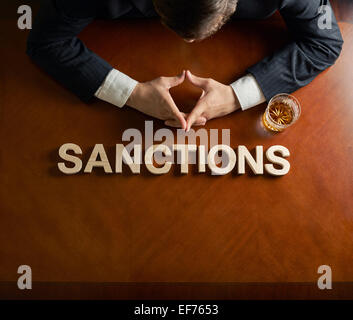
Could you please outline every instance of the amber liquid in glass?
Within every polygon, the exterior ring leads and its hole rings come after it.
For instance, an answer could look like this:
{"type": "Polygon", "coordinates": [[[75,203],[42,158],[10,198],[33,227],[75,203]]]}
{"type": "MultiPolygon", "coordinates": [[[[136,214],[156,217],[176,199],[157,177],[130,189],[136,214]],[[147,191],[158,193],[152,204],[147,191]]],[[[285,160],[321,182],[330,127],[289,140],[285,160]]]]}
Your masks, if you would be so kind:
{"type": "MultiPolygon", "coordinates": [[[[270,106],[268,111],[268,115],[274,123],[280,125],[285,126],[290,124],[293,120],[293,113],[292,108],[284,103],[280,102],[275,102],[270,106]]],[[[283,129],[274,126],[266,120],[266,111],[263,116],[263,123],[265,127],[269,130],[274,131],[282,131],[283,129]]]]}

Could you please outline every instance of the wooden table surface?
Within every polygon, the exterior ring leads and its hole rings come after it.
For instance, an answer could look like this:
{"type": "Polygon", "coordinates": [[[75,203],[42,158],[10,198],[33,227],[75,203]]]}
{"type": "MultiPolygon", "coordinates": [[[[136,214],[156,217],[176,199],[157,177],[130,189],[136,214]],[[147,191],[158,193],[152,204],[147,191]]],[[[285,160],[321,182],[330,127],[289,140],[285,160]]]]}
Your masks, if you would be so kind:
{"type": "MultiPolygon", "coordinates": [[[[251,149],[258,145],[269,146],[279,144],[290,149],[291,172],[283,177],[262,176],[229,174],[221,177],[194,173],[179,175],[177,171],[156,177],[143,170],[141,174],[106,175],[100,171],[66,177],[57,170],[58,148],[69,141],[81,146],[86,161],[95,143],[104,143],[110,159],[114,159],[114,145],[121,142],[122,132],[129,127],[143,130],[145,121],[152,119],[128,108],[120,109],[97,100],[88,105],[81,102],[32,64],[24,52],[27,33],[15,29],[13,20],[1,20],[0,32],[2,40],[0,82],[0,298],[338,298],[353,298],[353,89],[353,25],[342,23],[341,28],[345,42],[343,52],[336,65],[323,73],[310,85],[294,93],[302,104],[302,116],[296,125],[281,134],[269,134],[260,127],[260,118],[265,108],[264,104],[245,112],[237,112],[224,118],[210,121],[206,126],[207,130],[231,128],[231,146],[244,145],[251,149]],[[33,274],[33,291],[17,290],[17,267],[24,264],[31,266],[33,274]],[[320,291],[316,284],[319,265],[330,265],[333,273],[333,290],[320,291]]],[[[228,25],[210,40],[188,45],[153,20],[141,21],[95,22],[80,35],[88,46],[120,70],[140,81],[145,81],[161,75],[174,75],[187,68],[198,75],[229,83],[244,74],[245,69],[287,42],[287,34],[280,19],[263,22],[238,22],[228,25]]],[[[176,102],[183,109],[191,108],[199,93],[186,83],[172,91],[176,102]]],[[[154,121],[155,130],[164,127],[162,122],[154,121]]]]}

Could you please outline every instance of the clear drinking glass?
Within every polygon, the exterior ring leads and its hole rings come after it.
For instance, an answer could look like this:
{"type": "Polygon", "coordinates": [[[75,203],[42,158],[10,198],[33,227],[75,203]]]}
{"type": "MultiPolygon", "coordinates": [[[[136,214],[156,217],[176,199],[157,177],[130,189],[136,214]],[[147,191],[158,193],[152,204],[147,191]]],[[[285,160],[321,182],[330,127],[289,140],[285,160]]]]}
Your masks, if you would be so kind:
{"type": "Polygon", "coordinates": [[[278,94],[271,99],[262,118],[263,125],[267,130],[275,132],[281,132],[296,122],[300,116],[301,112],[301,108],[299,102],[294,96],[286,94],[278,94]]]}

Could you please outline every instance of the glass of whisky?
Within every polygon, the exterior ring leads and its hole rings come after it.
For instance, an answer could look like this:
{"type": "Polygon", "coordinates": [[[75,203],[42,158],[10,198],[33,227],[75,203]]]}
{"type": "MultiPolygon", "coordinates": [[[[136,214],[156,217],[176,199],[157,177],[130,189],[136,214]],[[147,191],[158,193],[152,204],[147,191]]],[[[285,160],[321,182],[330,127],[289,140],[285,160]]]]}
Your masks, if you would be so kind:
{"type": "Polygon", "coordinates": [[[262,117],[262,121],[264,126],[267,130],[277,132],[281,132],[290,126],[297,121],[300,116],[301,112],[301,108],[299,103],[297,99],[293,96],[286,94],[278,94],[270,100],[265,112],[262,117]]]}

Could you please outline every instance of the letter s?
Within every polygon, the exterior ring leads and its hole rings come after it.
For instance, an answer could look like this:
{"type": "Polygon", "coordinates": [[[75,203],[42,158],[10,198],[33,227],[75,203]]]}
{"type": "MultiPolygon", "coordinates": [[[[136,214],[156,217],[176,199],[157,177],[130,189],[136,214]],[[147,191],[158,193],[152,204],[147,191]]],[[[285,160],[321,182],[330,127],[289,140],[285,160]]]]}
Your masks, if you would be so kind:
{"type": "Polygon", "coordinates": [[[291,154],[290,153],[288,149],[284,147],[279,145],[274,145],[276,146],[272,146],[267,150],[266,155],[267,159],[273,163],[271,164],[265,164],[265,169],[268,173],[272,175],[279,176],[285,175],[289,172],[290,168],[290,163],[286,160],[282,158],[283,157],[287,157],[291,154]],[[280,169],[276,169],[273,164],[277,164],[282,166],[282,168],[280,169]],[[275,155],[275,152],[279,152],[283,156],[282,157],[280,157],[275,155]]]}
{"type": "Polygon", "coordinates": [[[75,156],[67,154],[67,150],[71,150],[75,152],[75,154],[82,154],[82,150],[81,149],[78,145],[71,143],[67,143],[63,145],[62,145],[59,150],[59,155],[63,160],[71,162],[74,164],[74,167],[70,168],[67,167],[64,162],[62,162],[58,163],[58,167],[61,172],[65,174],[75,174],[79,172],[82,168],[82,163],[81,159],[75,156]]]}

